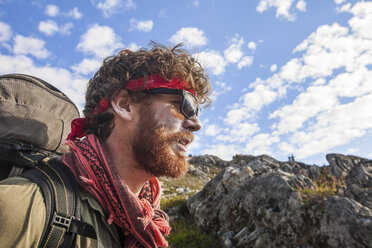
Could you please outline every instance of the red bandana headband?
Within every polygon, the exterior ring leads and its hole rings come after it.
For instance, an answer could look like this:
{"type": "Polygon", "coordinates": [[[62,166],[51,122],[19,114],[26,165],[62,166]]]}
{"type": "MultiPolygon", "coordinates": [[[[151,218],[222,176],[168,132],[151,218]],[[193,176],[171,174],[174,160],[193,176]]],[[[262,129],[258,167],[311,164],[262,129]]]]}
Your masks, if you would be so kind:
{"type": "MultiPolygon", "coordinates": [[[[159,74],[152,74],[147,77],[147,83],[145,78],[141,78],[132,80],[127,83],[125,89],[130,90],[149,90],[159,88],[180,89],[188,91],[195,96],[195,91],[189,87],[187,82],[180,79],[176,77],[169,81],[165,79],[159,74]]],[[[83,130],[83,127],[87,120],[86,118],[77,118],[72,121],[71,126],[71,133],[68,135],[67,140],[74,140],[76,137],[79,138],[86,136],[83,130]]],[[[98,106],[93,110],[93,114],[97,115],[105,110],[110,106],[105,96],[100,101],[98,106]]]]}
{"type": "Polygon", "coordinates": [[[163,78],[161,75],[157,74],[148,75],[147,82],[145,82],[145,78],[134,79],[134,80],[129,81],[125,88],[125,89],[132,90],[139,90],[137,89],[149,90],[159,88],[180,89],[186,90],[188,91],[195,96],[195,91],[189,87],[187,82],[180,79],[176,77],[169,81],[163,78]]]}

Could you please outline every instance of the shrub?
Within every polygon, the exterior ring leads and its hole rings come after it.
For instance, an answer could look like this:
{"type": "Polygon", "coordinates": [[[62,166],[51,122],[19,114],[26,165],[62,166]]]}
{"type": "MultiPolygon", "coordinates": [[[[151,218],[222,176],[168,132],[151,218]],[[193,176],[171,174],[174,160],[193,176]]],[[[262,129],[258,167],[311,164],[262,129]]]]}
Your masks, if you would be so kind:
{"type": "Polygon", "coordinates": [[[333,195],[338,195],[342,194],[342,189],[345,185],[343,178],[336,178],[335,176],[331,176],[328,171],[327,167],[323,167],[318,178],[313,181],[315,188],[306,187],[304,188],[296,188],[300,192],[303,200],[306,205],[310,205],[321,201],[333,195]]]}

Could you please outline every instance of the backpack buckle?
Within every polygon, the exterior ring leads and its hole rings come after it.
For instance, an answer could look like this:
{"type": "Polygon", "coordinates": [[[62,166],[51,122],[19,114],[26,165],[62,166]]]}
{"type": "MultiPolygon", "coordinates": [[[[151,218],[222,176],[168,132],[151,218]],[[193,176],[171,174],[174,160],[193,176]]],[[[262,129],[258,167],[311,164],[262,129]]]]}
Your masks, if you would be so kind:
{"type": "Polygon", "coordinates": [[[75,218],[76,217],[72,216],[68,218],[59,215],[55,212],[54,212],[52,224],[60,226],[65,227],[67,232],[69,231],[71,224],[75,218]]]}

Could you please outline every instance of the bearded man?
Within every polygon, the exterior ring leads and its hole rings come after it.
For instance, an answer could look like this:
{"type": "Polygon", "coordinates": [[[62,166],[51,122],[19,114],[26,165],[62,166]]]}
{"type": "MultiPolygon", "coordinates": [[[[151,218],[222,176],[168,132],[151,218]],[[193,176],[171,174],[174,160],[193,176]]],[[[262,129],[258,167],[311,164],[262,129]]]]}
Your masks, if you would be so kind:
{"type": "MultiPolygon", "coordinates": [[[[168,247],[165,237],[170,231],[167,215],[160,208],[160,186],[156,176],[179,177],[187,172],[186,148],[194,139],[193,133],[202,127],[198,116],[200,104],[209,103],[210,84],[207,76],[200,64],[178,45],[173,48],[168,48],[152,42],[152,49],[143,49],[136,51],[122,50],[115,56],[105,59],[102,66],[89,82],[86,94],[86,103],[84,111],[85,118],[75,119],[72,123],[72,131],[66,140],[71,152],[63,155],[62,160],[72,172],[79,185],[81,220],[92,225],[97,233],[97,240],[84,237],[78,235],[76,239],[76,247],[168,247]]],[[[7,237],[5,247],[36,247],[40,239],[44,224],[45,206],[38,186],[24,178],[18,178],[15,187],[25,194],[16,194],[14,201],[30,205],[24,212],[15,214],[9,222],[0,225],[19,225],[22,229],[22,236],[7,237]]],[[[4,204],[0,207],[11,209],[17,206],[4,204]]]]}

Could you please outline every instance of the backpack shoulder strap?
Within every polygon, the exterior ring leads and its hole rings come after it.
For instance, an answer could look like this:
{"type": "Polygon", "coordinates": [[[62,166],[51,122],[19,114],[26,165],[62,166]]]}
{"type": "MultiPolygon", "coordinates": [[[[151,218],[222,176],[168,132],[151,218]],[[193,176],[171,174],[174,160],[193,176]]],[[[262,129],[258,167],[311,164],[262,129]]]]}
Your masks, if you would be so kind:
{"type": "Polygon", "coordinates": [[[27,171],[21,175],[37,183],[40,188],[44,198],[46,206],[46,222],[41,239],[39,243],[39,247],[74,247],[74,245],[76,234],[95,239],[97,238],[94,228],[88,223],[80,221],[80,205],[78,191],[78,187],[75,179],[70,170],[63,163],[60,159],[49,159],[48,157],[37,163],[35,168],[27,171]]]}

